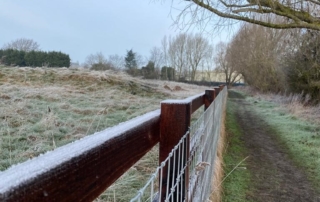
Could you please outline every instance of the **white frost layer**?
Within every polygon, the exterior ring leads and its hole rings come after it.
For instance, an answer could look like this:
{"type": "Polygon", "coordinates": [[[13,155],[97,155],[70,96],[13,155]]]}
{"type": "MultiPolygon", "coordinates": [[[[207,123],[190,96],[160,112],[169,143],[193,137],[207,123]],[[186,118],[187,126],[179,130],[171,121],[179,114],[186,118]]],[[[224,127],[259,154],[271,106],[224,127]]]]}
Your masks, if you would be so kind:
{"type": "Polygon", "coordinates": [[[161,104],[163,103],[168,104],[186,104],[190,103],[195,99],[204,95],[204,93],[203,93],[193,96],[180,100],[169,99],[167,100],[162,101],[161,104]]]}
{"type": "Polygon", "coordinates": [[[31,179],[54,168],[63,163],[69,160],[74,157],[78,156],[83,153],[85,153],[89,150],[102,144],[108,140],[112,138],[116,137],[122,134],[127,131],[131,130],[136,127],[147,121],[160,115],[160,111],[159,109],[135,118],[126,122],[121,123],[116,126],[107,129],[89,136],[87,136],[81,139],[48,152],[38,157],[16,165],[11,166],[10,168],[0,173],[0,194],[2,194],[17,186],[26,180],[31,179]]]}

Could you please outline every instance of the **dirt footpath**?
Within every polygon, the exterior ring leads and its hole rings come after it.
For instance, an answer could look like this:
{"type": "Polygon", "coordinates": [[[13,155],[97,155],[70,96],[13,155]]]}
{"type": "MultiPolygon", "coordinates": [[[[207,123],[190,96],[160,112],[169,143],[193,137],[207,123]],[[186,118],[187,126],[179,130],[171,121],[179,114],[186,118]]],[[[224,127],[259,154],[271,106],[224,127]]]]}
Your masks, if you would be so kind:
{"type": "Polygon", "coordinates": [[[236,116],[239,124],[243,131],[243,139],[249,153],[249,157],[247,160],[248,168],[252,174],[253,181],[252,184],[254,188],[247,197],[248,200],[266,202],[320,202],[320,196],[316,193],[311,184],[307,179],[303,171],[293,164],[280,143],[276,140],[274,132],[264,121],[263,119],[250,111],[250,106],[254,103],[250,103],[244,99],[241,95],[233,91],[229,91],[229,97],[231,101],[236,103],[237,107],[236,116]]]}

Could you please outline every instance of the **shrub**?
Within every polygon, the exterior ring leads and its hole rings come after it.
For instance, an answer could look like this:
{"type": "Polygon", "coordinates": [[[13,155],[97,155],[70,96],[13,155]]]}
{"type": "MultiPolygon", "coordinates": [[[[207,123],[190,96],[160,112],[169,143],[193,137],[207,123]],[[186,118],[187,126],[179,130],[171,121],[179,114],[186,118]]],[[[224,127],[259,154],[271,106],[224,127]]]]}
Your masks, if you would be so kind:
{"type": "Polygon", "coordinates": [[[294,52],[287,56],[287,61],[286,72],[287,76],[287,80],[291,91],[298,93],[303,92],[305,97],[308,93],[314,101],[318,100],[319,102],[320,96],[320,33],[312,31],[307,31],[303,36],[299,48],[294,52]]]}

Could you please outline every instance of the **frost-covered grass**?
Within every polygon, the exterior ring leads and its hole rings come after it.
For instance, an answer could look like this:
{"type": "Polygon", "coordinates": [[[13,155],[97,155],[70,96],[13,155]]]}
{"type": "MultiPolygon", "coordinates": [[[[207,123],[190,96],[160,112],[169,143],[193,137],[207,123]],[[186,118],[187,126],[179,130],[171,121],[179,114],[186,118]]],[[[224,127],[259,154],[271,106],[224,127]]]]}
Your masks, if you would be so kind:
{"type": "Polygon", "coordinates": [[[242,139],[243,133],[237,121],[235,112],[237,107],[235,103],[229,100],[227,104],[226,123],[225,124],[227,134],[226,147],[226,151],[224,155],[224,168],[225,178],[223,184],[223,200],[221,200],[225,202],[242,201],[250,201],[245,197],[250,194],[249,189],[252,177],[250,171],[246,169],[236,169],[238,164],[241,167],[247,167],[245,160],[248,152],[242,139]]]}
{"type": "Polygon", "coordinates": [[[297,99],[288,98],[279,98],[279,95],[273,97],[269,95],[267,97],[259,95],[260,96],[248,97],[246,98],[256,106],[254,108],[259,115],[263,116],[265,120],[276,132],[280,141],[284,144],[294,162],[298,165],[305,169],[310,180],[314,183],[314,187],[319,188],[320,192],[320,131],[319,119],[311,119],[311,117],[320,117],[320,112],[317,111],[319,107],[304,106],[303,101],[298,102],[297,99]],[[306,115],[300,112],[305,112],[307,111],[313,111],[313,113],[306,115]],[[287,102],[283,102],[287,99],[292,101],[287,102]],[[282,102],[278,101],[282,99],[282,102]]]}
{"type": "Polygon", "coordinates": [[[240,87],[238,89],[245,93],[254,97],[258,100],[266,100],[271,102],[276,103],[284,107],[286,111],[304,120],[309,121],[316,124],[320,124],[320,102],[316,105],[309,104],[312,103],[312,102],[309,95],[303,96],[304,94],[303,92],[299,94],[295,94],[291,93],[290,94],[284,93],[277,93],[279,94],[271,93],[264,93],[264,94],[254,90],[248,87],[240,87]]]}
{"type": "MultiPolygon", "coordinates": [[[[183,98],[204,92],[205,88],[179,83],[171,82],[140,80],[129,76],[121,72],[104,72],[62,68],[58,69],[42,68],[24,68],[0,67],[0,172],[12,165],[37,156],[42,153],[81,138],[85,136],[156,109],[160,108],[160,101],[167,99],[183,98]]],[[[96,201],[126,201],[135,194],[158,163],[157,147],[155,151],[148,153],[145,158],[133,167],[103,194],[96,201]]]]}
{"type": "MultiPolygon", "coordinates": [[[[320,121],[319,119],[320,115],[319,106],[306,106],[306,100],[302,99],[301,95],[293,95],[285,96],[277,94],[262,94],[252,90],[238,88],[237,92],[249,96],[242,97],[252,104],[250,108],[266,122],[274,132],[274,135],[284,147],[295,164],[304,170],[310,180],[314,185],[313,187],[320,191],[320,121]],[[305,112],[311,112],[309,115],[305,112]]],[[[238,138],[238,134],[241,134],[241,131],[236,123],[233,112],[236,106],[229,100],[228,105],[226,127],[229,137],[228,141],[231,145],[224,157],[225,169],[225,173],[229,173],[228,164],[235,164],[241,161],[245,156],[245,152],[242,140],[238,138]]],[[[245,188],[249,186],[250,175],[244,171],[231,174],[224,182],[224,191],[225,195],[223,201],[248,201],[245,197],[245,188]]]]}

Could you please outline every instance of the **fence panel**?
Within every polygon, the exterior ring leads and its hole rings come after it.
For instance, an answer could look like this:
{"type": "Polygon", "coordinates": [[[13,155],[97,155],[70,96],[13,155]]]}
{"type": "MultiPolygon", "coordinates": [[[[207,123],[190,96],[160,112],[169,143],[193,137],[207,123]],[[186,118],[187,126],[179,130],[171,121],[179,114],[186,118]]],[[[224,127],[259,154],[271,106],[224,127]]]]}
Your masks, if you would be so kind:
{"type": "Polygon", "coordinates": [[[198,122],[193,125],[190,130],[193,134],[195,145],[194,152],[196,157],[191,160],[194,161],[190,164],[194,166],[190,175],[191,180],[190,181],[194,183],[190,185],[190,193],[192,197],[190,197],[190,201],[206,201],[209,199],[212,189],[212,184],[215,168],[215,158],[216,160],[218,142],[220,134],[221,126],[222,122],[221,122],[225,104],[225,100],[227,92],[227,88],[223,88],[208,109],[204,112],[203,116],[199,118],[198,122]]]}
{"type": "MultiPolygon", "coordinates": [[[[200,116],[196,122],[191,125],[190,129],[185,132],[176,144],[163,160],[157,170],[152,176],[148,182],[131,201],[151,201],[155,202],[162,201],[195,201],[195,202],[208,200],[212,189],[211,187],[214,173],[214,168],[218,141],[219,139],[222,114],[224,109],[227,91],[227,88],[216,88],[215,91],[209,91],[205,94],[214,101],[209,106],[204,98],[205,107],[207,108],[204,113],[200,116]],[[188,141],[190,145],[187,154],[185,152],[188,141]],[[215,92],[220,92],[218,96],[215,99],[215,92]],[[186,176],[189,180],[184,180],[186,176]],[[158,182],[162,183],[160,186],[158,182]]],[[[171,135],[178,135],[174,133],[175,129],[172,123],[166,132],[171,135]]],[[[176,104],[183,105],[182,101],[176,101],[176,104]]],[[[168,100],[165,104],[171,103],[168,100]]],[[[174,111],[171,107],[171,111],[174,112],[174,111]]],[[[186,110],[181,110],[185,113],[186,110]]],[[[188,124],[188,121],[184,126],[188,124]]]]}

